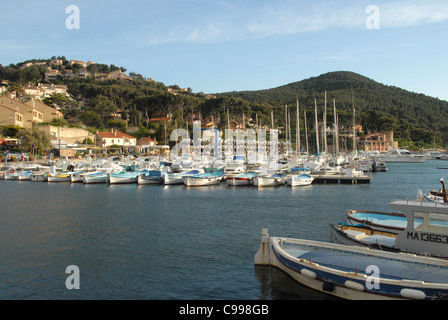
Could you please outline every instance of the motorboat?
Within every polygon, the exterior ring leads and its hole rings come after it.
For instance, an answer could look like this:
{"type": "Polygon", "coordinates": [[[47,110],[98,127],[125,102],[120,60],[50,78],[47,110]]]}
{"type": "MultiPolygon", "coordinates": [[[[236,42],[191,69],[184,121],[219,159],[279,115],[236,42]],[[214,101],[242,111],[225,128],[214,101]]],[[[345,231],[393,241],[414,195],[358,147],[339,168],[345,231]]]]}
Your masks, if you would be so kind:
{"type": "MultiPolygon", "coordinates": [[[[356,225],[344,226],[343,224],[335,225],[331,225],[332,242],[352,245],[355,243],[367,246],[371,243],[378,247],[390,248],[398,251],[442,258],[448,258],[448,204],[428,201],[425,198],[421,197],[416,199],[398,200],[391,202],[390,205],[396,212],[391,214],[377,213],[377,218],[363,225],[356,225]]],[[[354,216],[353,212],[347,213],[347,217],[354,216]]],[[[376,215],[370,212],[369,216],[373,217],[376,215]]]]}
{"type": "Polygon", "coordinates": [[[403,148],[395,148],[383,154],[380,154],[376,159],[376,160],[381,161],[388,163],[422,163],[425,161],[426,157],[423,155],[418,155],[414,154],[403,148]]]}

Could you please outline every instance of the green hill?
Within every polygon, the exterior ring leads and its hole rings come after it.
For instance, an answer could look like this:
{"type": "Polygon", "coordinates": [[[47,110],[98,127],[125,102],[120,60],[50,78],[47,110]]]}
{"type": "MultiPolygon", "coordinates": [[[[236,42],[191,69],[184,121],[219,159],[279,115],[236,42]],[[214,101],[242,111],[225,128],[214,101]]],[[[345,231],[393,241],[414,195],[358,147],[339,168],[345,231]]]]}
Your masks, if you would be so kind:
{"type": "Polygon", "coordinates": [[[269,103],[275,105],[285,105],[294,106],[298,98],[302,108],[314,111],[314,99],[316,98],[321,113],[323,109],[325,93],[327,91],[328,121],[332,120],[333,98],[336,102],[337,113],[344,118],[343,123],[350,124],[349,118],[355,105],[357,115],[356,122],[363,125],[365,131],[395,130],[397,141],[412,141],[417,147],[435,143],[446,147],[448,140],[448,102],[420,94],[411,92],[392,86],[385,85],[353,72],[340,71],[327,73],[301,81],[292,83],[272,89],[253,91],[227,92],[217,95],[244,99],[252,103],[269,103]]]}

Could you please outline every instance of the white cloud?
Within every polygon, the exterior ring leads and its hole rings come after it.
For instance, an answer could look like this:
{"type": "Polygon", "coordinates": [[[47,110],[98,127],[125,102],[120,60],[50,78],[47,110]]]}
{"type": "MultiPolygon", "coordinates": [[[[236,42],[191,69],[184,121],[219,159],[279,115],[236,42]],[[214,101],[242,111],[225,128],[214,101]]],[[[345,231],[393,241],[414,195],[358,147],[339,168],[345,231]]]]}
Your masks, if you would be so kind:
{"type": "Polygon", "coordinates": [[[448,21],[448,1],[444,0],[440,1],[396,1],[380,6],[381,14],[381,25],[385,27],[404,27],[448,21]]]}
{"type": "MultiPolygon", "coordinates": [[[[368,16],[366,12],[367,2],[362,3],[358,0],[349,0],[342,2],[329,1],[289,0],[244,2],[228,0],[215,2],[205,11],[195,12],[194,16],[186,14],[168,25],[156,22],[129,37],[129,40],[151,45],[176,42],[193,43],[208,43],[234,41],[268,37],[276,35],[306,33],[335,28],[366,28],[365,23],[368,16]]],[[[448,1],[444,0],[411,0],[398,0],[394,1],[376,0],[371,3],[380,9],[381,28],[405,27],[424,24],[448,21],[448,1]]]]}

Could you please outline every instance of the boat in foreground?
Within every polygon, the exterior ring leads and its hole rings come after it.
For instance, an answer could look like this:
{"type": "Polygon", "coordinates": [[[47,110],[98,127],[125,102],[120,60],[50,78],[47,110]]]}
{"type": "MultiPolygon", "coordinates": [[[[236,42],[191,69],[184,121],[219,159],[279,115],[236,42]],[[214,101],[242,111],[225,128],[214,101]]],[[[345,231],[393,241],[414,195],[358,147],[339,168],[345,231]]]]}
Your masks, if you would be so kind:
{"type": "Polygon", "coordinates": [[[448,294],[448,264],[447,260],[402,253],[398,253],[375,250],[363,247],[343,245],[309,240],[278,237],[270,237],[267,229],[262,229],[260,247],[254,258],[255,265],[264,265],[277,267],[289,275],[298,282],[313,289],[342,299],[361,300],[412,299],[418,300],[433,299],[444,299],[448,294]]]}
{"type": "MultiPolygon", "coordinates": [[[[393,232],[397,234],[395,241],[392,241],[394,237],[384,235],[381,237],[376,237],[379,232],[373,232],[369,235],[361,230],[354,230],[346,232],[340,227],[338,228],[334,226],[331,228],[333,240],[344,244],[353,244],[354,241],[366,240],[373,235],[374,242],[381,247],[382,245],[405,252],[444,258],[448,258],[448,204],[426,201],[424,197],[412,200],[400,200],[394,201],[389,205],[400,214],[376,214],[380,217],[390,217],[381,221],[382,231],[386,231],[393,232]]],[[[380,223],[371,224],[368,226],[373,228],[380,223]]],[[[371,212],[370,216],[374,216],[371,212]]]]}

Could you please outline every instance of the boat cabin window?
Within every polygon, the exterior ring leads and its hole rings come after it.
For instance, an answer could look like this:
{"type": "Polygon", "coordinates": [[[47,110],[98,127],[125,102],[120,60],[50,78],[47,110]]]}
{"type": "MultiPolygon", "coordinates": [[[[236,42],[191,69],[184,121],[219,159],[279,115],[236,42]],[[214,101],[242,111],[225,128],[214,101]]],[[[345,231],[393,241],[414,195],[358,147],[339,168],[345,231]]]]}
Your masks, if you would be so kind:
{"type": "Polygon", "coordinates": [[[416,231],[430,232],[448,234],[448,217],[437,213],[428,213],[414,212],[414,227],[416,231]]]}

